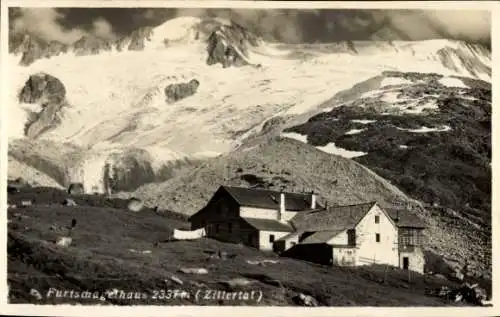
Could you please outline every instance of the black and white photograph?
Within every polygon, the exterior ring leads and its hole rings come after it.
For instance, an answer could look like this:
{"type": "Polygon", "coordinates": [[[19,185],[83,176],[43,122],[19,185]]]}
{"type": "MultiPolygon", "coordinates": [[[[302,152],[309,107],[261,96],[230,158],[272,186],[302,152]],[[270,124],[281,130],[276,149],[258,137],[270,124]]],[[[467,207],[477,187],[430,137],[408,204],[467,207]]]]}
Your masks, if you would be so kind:
{"type": "Polygon", "coordinates": [[[7,301],[9,305],[160,306],[394,307],[492,307],[492,216],[492,2],[460,11],[458,3],[443,4],[447,9],[417,8],[363,7],[314,8],[314,2],[273,7],[267,1],[219,1],[220,6],[168,7],[168,1],[145,7],[137,0],[121,7],[97,5],[58,8],[56,1],[47,1],[47,7],[13,5],[8,0],[1,20],[8,29],[2,56],[3,133],[7,134],[6,203],[7,301]]]}

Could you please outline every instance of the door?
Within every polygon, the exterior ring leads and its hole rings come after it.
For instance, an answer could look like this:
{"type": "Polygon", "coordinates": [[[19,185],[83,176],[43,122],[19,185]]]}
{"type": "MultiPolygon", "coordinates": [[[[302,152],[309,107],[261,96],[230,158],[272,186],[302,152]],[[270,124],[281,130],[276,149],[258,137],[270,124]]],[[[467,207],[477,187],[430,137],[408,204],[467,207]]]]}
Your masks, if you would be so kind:
{"type": "Polygon", "coordinates": [[[403,269],[408,270],[409,268],[409,258],[407,257],[403,257],[403,269]]]}

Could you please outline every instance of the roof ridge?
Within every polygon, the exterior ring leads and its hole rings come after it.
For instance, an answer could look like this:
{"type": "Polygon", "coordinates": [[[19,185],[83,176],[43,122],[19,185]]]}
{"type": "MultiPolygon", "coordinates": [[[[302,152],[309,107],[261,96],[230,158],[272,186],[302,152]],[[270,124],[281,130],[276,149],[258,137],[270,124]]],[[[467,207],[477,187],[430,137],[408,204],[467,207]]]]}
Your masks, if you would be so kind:
{"type": "Polygon", "coordinates": [[[278,193],[278,194],[282,192],[286,194],[291,194],[307,196],[312,194],[310,193],[293,192],[289,191],[283,191],[268,189],[257,188],[240,186],[226,185],[220,185],[222,186],[220,187],[232,189],[230,188],[238,189],[242,189],[251,191],[255,191],[268,192],[278,193]]]}
{"type": "Polygon", "coordinates": [[[349,207],[357,206],[370,205],[378,204],[378,202],[376,201],[371,201],[369,202],[360,203],[345,205],[336,205],[332,206],[330,205],[329,204],[328,209],[332,208],[349,207]]]}

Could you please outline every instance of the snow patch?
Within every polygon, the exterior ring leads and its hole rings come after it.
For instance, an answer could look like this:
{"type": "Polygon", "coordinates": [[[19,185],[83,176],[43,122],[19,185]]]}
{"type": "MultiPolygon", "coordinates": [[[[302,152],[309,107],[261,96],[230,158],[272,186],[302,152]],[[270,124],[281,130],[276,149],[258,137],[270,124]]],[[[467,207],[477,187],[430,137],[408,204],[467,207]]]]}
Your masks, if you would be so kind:
{"type": "Polygon", "coordinates": [[[407,149],[409,147],[406,145],[399,145],[399,148],[403,149],[407,149]]]}
{"type": "Polygon", "coordinates": [[[444,77],[439,80],[439,83],[447,87],[470,88],[468,86],[463,83],[463,81],[457,78],[449,77],[444,77]]]}
{"type": "Polygon", "coordinates": [[[402,100],[398,97],[399,94],[395,92],[387,92],[383,94],[381,100],[388,103],[395,103],[402,100]]]}
{"type": "Polygon", "coordinates": [[[186,16],[171,19],[160,25],[154,28],[149,41],[146,41],[145,46],[146,49],[165,49],[165,40],[170,41],[177,41],[184,40],[188,41],[194,40],[197,31],[196,29],[199,24],[203,21],[199,18],[186,16]]]}
{"type": "Polygon", "coordinates": [[[365,129],[352,129],[348,131],[344,134],[347,135],[352,135],[362,133],[360,132],[367,130],[365,129]]]}
{"type": "Polygon", "coordinates": [[[381,83],[381,87],[391,86],[396,85],[412,85],[413,83],[409,80],[402,78],[391,77],[387,77],[383,79],[381,83]]]}
{"type": "Polygon", "coordinates": [[[347,158],[351,158],[363,156],[369,153],[366,152],[354,151],[347,150],[336,146],[335,143],[331,142],[325,146],[317,147],[316,148],[324,152],[335,155],[341,156],[347,158]]]}
{"type": "Polygon", "coordinates": [[[376,122],[378,120],[370,120],[358,119],[355,119],[351,120],[351,122],[356,123],[364,124],[368,124],[376,122]]]}
{"type": "Polygon", "coordinates": [[[291,132],[289,133],[282,133],[281,136],[287,138],[294,139],[304,143],[307,143],[307,135],[304,135],[296,133],[291,132]]]}
{"type": "Polygon", "coordinates": [[[437,132],[444,132],[452,130],[450,129],[452,128],[446,125],[441,128],[431,128],[424,126],[423,126],[418,129],[412,129],[396,128],[399,130],[406,131],[414,133],[418,133],[437,132]]]}
{"type": "Polygon", "coordinates": [[[414,114],[422,114],[425,109],[436,110],[440,109],[437,105],[435,100],[431,100],[419,106],[417,102],[416,102],[410,105],[403,109],[402,109],[405,113],[414,114]]]}

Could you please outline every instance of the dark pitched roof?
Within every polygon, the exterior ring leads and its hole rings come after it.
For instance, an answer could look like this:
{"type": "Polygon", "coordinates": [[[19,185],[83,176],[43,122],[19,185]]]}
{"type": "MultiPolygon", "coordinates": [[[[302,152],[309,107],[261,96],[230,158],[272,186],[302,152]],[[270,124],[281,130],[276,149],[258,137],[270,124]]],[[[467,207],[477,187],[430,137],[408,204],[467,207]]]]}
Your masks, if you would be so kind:
{"type": "Polygon", "coordinates": [[[288,232],[292,232],[293,228],[287,224],[285,223],[280,222],[276,220],[269,219],[247,218],[241,218],[245,221],[250,225],[256,229],[262,231],[269,231],[288,232]]]}
{"type": "Polygon", "coordinates": [[[334,206],[318,211],[312,211],[303,213],[299,213],[291,219],[293,226],[298,230],[306,231],[307,230],[317,231],[322,230],[342,230],[354,228],[357,224],[376,203],[377,202],[370,202],[361,204],[344,206],[334,206]]]}
{"type": "Polygon", "coordinates": [[[345,230],[340,229],[338,230],[332,230],[318,231],[309,236],[299,243],[302,244],[321,244],[326,243],[333,238],[345,230]]]}
{"type": "MultiPolygon", "coordinates": [[[[280,192],[276,191],[252,188],[225,186],[221,186],[242,206],[270,209],[275,209],[279,208],[280,200],[280,192]]],[[[311,194],[294,193],[284,192],[285,196],[285,209],[291,211],[300,211],[311,210],[311,194]]],[[[317,204],[318,209],[322,207],[317,204]]]]}
{"type": "Polygon", "coordinates": [[[427,226],[424,221],[415,215],[404,209],[397,209],[385,208],[386,211],[395,222],[398,227],[424,228],[428,227],[427,226]]]}

